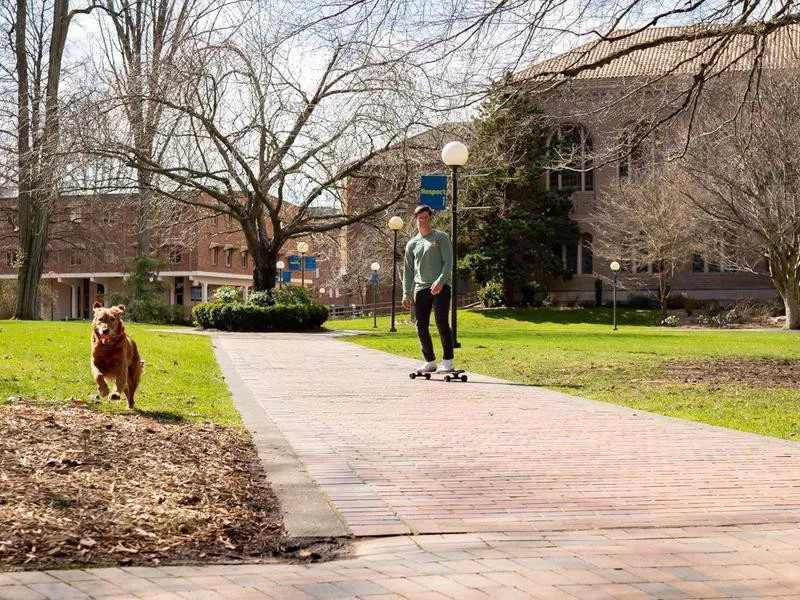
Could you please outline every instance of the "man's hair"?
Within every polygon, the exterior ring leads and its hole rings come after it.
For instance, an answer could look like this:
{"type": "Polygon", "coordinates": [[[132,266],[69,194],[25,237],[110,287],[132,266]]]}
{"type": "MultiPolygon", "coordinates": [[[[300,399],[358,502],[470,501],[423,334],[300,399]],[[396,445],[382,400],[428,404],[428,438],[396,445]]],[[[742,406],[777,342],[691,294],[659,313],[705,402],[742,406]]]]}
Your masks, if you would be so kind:
{"type": "Polygon", "coordinates": [[[413,216],[416,217],[422,212],[426,212],[430,215],[432,214],[432,210],[430,206],[424,204],[416,207],[413,213],[413,216]]]}

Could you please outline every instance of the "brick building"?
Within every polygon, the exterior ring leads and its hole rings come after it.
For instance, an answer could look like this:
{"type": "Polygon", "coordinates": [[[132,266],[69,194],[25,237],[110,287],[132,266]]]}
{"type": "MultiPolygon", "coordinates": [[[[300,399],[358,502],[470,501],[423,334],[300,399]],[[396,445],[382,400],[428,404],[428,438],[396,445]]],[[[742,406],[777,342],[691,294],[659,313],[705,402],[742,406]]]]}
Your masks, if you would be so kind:
{"type": "MultiPolygon", "coordinates": [[[[637,166],[636,156],[626,144],[641,121],[655,114],[665,114],[679,103],[714,47],[708,40],[675,41],[633,51],[613,60],[608,57],[627,48],[644,46],[665,37],[676,39],[697,29],[693,26],[650,28],[636,33],[621,31],[616,39],[589,43],[523,70],[514,79],[537,97],[538,105],[553,121],[553,131],[571,144],[574,153],[568,167],[549,172],[541,184],[551,189],[571,189],[573,204],[572,218],[581,226],[581,239],[575,247],[563,248],[563,261],[575,274],[570,280],[554,282],[552,292],[556,301],[564,303],[593,301],[601,289],[603,301],[607,301],[611,293],[609,265],[599,263],[592,255],[592,243],[604,232],[592,230],[592,217],[598,197],[607,188],[628,176],[637,166]],[[567,81],[554,79],[551,74],[583,65],[598,64],[595,68],[582,71],[567,81]]],[[[732,300],[745,297],[766,300],[774,299],[778,295],[764,270],[763,274],[727,270],[721,256],[686,256],[685,266],[673,281],[672,291],[699,299],[732,300]]],[[[800,63],[800,27],[793,26],[780,29],[766,38],[762,53],[753,37],[735,36],[714,67],[729,77],[748,77],[757,57],[766,70],[796,69],[800,63]]],[[[631,293],[657,289],[652,264],[637,265],[628,257],[619,257],[620,262],[630,270],[621,273],[622,281],[636,279],[636,285],[628,286],[631,293]]],[[[688,116],[680,115],[668,123],[670,137],[680,140],[685,136],[688,116]]]]}
{"type": "MultiPolygon", "coordinates": [[[[89,319],[95,300],[109,306],[113,295],[122,293],[126,264],[124,259],[136,257],[136,195],[109,194],[86,196],[61,196],[54,215],[42,278],[42,317],[46,319],[89,319]]],[[[240,287],[245,298],[253,285],[253,263],[238,222],[223,214],[215,214],[187,205],[176,205],[174,214],[153,227],[150,237],[151,251],[166,263],[157,276],[166,288],[163,300],[167,305],[190,307],[211,297],[215,289],[221,286],[240,287]]],[[[0,284],[17,279],[15,265],[18,242],[15,226],[16,197],[0,197],[0,284]]],[[[300,264],[293,257],[298,239],[284,247],[281,257],[286,266],[285,285],[301,285],[301,270],[290,270],[289,264],[300,264]]],[[[318,271],[309,269],[303,273],[306,287],[314,287],[318,271]]],[[[315,254],[309,238],[310,254],[315,254]]]]}

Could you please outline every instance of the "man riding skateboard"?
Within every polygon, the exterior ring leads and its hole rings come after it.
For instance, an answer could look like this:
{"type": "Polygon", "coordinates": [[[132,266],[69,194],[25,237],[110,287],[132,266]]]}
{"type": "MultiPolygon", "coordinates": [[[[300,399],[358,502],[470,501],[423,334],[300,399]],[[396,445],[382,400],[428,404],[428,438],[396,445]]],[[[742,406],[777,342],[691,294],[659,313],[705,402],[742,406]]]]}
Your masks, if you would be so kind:
{"type": "Polygon", "coordinates": [[[415,306],[416,324],[422,352],[425,362],[418,370],[424,372],[438,372],[443,373],[453,371],[454,347],[452,333],[449,322],[449,313],[451,294],[451,276],[453,259],[452,244],[448,235],[441,231],[433,229],[431,223],[432,209],[426,205],[419,205],[414,212],[414,218],[419,233],[409,240],[405,249],[402,305],[406,310],[410,309],[412,296],[415,306]],[[443,350],[443,359],[438,368],[429,329],[431,312],[433,312],[443,350]]]}

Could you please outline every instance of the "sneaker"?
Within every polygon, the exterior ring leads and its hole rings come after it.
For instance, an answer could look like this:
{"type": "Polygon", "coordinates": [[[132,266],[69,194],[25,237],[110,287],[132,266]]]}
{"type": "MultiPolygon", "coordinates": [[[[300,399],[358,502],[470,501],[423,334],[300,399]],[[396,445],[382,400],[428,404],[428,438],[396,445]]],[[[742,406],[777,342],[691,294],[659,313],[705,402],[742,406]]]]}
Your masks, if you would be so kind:
{"type": "Polygon", "coordinates": [[[449,372],[454,370],[453,361],[452,359],[448,360],[443,360],[440,366],[435,370],[438,372],[449,372]]]}
{"type": "Polygon", "coordinates": [[[435,361],[430,361],[422,364],[418,369],[420,371],[425,371],[432,372],[437,370],[437,365],[435,361]]]}

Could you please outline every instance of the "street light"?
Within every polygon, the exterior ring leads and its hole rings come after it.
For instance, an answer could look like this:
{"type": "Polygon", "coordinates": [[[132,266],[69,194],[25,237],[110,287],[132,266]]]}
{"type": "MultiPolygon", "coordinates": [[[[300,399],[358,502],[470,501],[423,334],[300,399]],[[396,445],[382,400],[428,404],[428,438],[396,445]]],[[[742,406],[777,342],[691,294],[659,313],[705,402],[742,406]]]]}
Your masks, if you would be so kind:
{"type": "Polygon", "coordinates": [[[301,255],[301,286],[304,288],[305,259],[305,255],[309,249],[308,243],[302,241],[297,244],[297,250],[301,255]]]}
{"type": "Polygon", "coordinates": [[[285,264],[282,260],[278,260],[276,264],[276,268],[278,269],[279,273],[279,289],[282,289],[283,273],[284,267],[285,269],[285,264]]]}
{"type": "Polygon", "coordinates": [[[613,330],[617,331],[616,306],[616,293],[618,282],[618,273],[620,269],[620,265],[618,261],[614,261],[610,263],[610,268],[613,273],[613,330]]]}
{"type": "Polygon", "coordinates": [[[451,313],[453,344],[455,349],[460,347],[457,335],[457,294],[458,290],[457,269],[458,254],[457,249],[457,175],[458,167],[465,165],[469,156],[467,147],[462,142],[454,141],[445,145],[442,151],[442,159],[444,163],[452,168],[452,182],[451,223],[451,238],[453,251],[451,313]]]}
{"type": "Polygon", "coordinates": [[[397,238],[398,232],[403,228],[404,223],[401,217],[397,216],[392,216],[388,222],[388,227],[392,230],[394,235],[393,246],[393,251],[392,255],[393,259],[392,286],[391,309],[391,321],[390,332],[396,332],[395,323],[395,307],[396,285],[396,279],[397,269],[396,265],[397,253],[397,238]]]}
{"type": "Polygon", "coordinates": [[[378,277],[378,273],[380,266],[378,262],[374,262],[369,266],[373,272],[371,279],[371,283],[373,287],[373,318],[374,322],[373,327],[377,329],[377,295],[378,277]]]}

